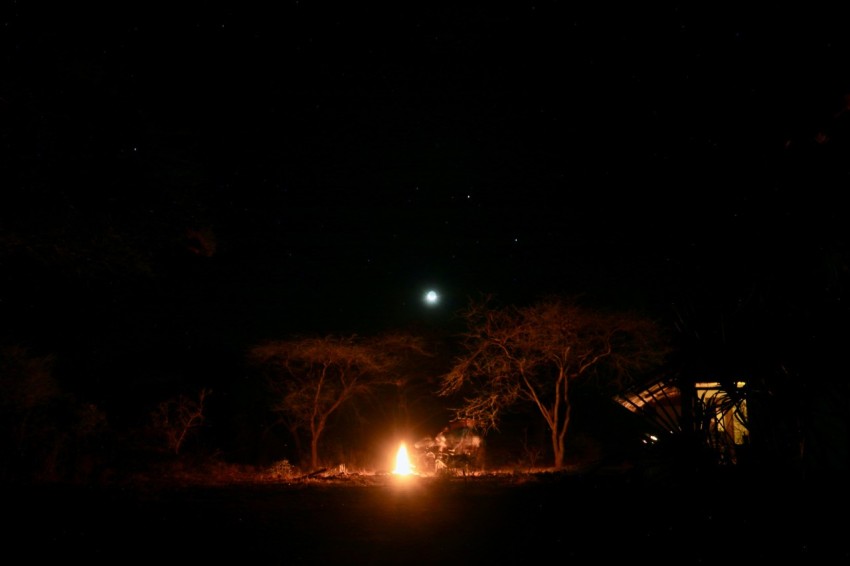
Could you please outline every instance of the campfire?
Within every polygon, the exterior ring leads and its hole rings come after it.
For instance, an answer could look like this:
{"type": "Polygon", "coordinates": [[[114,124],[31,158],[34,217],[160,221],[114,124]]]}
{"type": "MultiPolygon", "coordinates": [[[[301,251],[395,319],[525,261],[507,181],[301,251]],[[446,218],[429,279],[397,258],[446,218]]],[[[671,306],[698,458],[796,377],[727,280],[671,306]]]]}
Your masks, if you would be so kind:
{"type": "Polygon", "coordinates": [[[401,475],[405,476],[413,474],[413,470],[405,443],[402,442],[398,450],[396,457],[396,464],[392,473],[396,475],[401,475]]]}

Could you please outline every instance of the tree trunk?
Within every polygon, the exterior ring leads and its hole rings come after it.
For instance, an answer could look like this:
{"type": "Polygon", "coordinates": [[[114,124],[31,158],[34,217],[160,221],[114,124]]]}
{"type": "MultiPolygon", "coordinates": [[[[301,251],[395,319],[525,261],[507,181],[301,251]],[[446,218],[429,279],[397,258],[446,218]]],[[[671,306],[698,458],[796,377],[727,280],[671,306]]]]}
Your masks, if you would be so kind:
{"type": "MultiPolygon", "coordinates": [[[[555,469],[559,470],[563,468],[565,464],[566,444],[566,435],[570,421],[571,415],[571,404],[565,394],[565,399],[564,403],[565,407],[561,420],[555,419],[552,428],[552,443],[554,455],[554,463],[555,469]]],[[[556,406],[555,410],[557,413],[558,409],[556,406]]]]}
{"type": "Polygon", "coordinates": [[[553,428],[551,432],[552,444],[554,456],[554,466],[556,470],[562,469],[564,465],[564,457],[565,451],[563,437],[559,434],[557,429],[553,428]]]}
{"type": "Polygon", "coordinates": [[[553,406],[551,408],[551,436],[554,458],[554,466],[556,470],[563,469],[565,462],[565,442],[567,429],[569,425],[571,414],[571,405],[569,395],[569,377],[562,367],[559,373],[555,388],[555,397],[553,406]]]}

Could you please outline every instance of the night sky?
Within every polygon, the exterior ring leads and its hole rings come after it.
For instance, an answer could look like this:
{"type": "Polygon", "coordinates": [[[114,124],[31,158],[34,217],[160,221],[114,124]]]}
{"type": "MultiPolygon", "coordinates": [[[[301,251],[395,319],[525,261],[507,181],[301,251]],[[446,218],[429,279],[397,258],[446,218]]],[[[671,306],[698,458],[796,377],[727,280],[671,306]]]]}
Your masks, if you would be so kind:
{"type": "Polygon", "coordinates": [[[67,371],[96,386],[193,374],[197,380],[236,371],[220,359],[260,340],[299,334],[367,334],[394,329],[445,330],[470,297],[492,292],[505,304],[524,304],[550,293],[585,293],[604,305],[642,309],[672,321],[694,311],[709,319],[742,310],[782,319],[813,343],[826,340],[823,320],[843,328],[847,265],[845,194],[850,163],[847,152],[848,36],[839,17],[825,8],[723,8],[578,6],[568,2],[517,2],[503,8],[481,3],[400,3],[395,7],[299,1],[274,3],[220,2],[120,3],[108,8],[72,3],[48,10],[19,1],[2,15],[0,270],[0,308],[4,341],[59,355],[67,371]],[[421,299],[431,287],[441,293],[441,303],[429,308],[421,299]]]}

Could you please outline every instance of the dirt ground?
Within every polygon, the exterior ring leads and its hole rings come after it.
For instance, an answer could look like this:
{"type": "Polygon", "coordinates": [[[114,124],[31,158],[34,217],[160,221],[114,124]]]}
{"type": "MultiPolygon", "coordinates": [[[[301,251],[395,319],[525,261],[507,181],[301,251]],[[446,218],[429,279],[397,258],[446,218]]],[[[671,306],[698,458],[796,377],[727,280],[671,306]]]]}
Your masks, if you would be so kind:
{"type": "Polygon", "coordinates": [[[195,564],[237,561],[241,564],[508,564],[542,560],[576,564],[651,560],[655,564],[705,564],[728,559],[734,563],[779,560],[784,564],[848,564],[846,491],[784,486],[773,482],[739,484],[724,478],[684,482],[637,482],[617,477],[566,477],[543,475],[496,478],[350,477],[341,480],[255,486],[160,488],[47,487],[6,489],[4,548],[21,562],[70,561],[91,565],[149,562],[195,564]]]}

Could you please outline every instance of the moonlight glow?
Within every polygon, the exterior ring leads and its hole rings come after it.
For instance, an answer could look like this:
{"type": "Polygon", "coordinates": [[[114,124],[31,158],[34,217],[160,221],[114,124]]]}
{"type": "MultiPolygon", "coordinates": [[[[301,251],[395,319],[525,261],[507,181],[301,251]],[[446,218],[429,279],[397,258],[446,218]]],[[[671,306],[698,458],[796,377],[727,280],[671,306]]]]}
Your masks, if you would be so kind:
{"type": "Polygon", "coordinates": [[[439,301],[439,296],[435,290],[429,290],[426,294],[424,298],[426,304],[431,305],[436,305],[439,301]]]}

